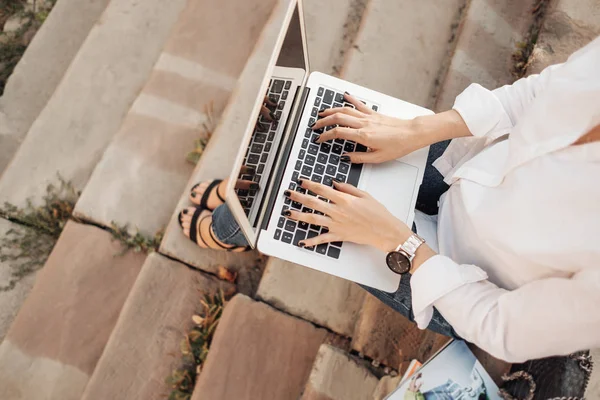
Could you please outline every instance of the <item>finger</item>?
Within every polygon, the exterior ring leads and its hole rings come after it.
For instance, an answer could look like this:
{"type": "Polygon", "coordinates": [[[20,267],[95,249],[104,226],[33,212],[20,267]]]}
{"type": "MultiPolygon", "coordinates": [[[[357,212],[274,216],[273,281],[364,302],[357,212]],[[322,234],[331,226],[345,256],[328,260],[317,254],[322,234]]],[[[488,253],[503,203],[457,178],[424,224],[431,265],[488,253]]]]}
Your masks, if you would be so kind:
{"type": "Polygon", "coordinates": [[[325,214],[330,214],[332,206],[328,203],[317,198],[318,197],[307,195],[299,192],[287,190],[283,194],[288,197],[292,200],[300,203],[307,207],[321,212],[325,214]]]}
{"type": "Polygon", "coordinates": [[[327,232],[329,233],[322,234],[312,238],[302,240],[298,243],[303,247],[313,247],[323,243],[327,243],[332,242],[339,241],[339,238],[334,234],[327,232]]]}
{"type": "Polygon", "coordinates": [[[271,110],[270,110],[264,105],[261,106],[260,114],[264,119],[268,121],[272,121],[274,119],[273,116],[274,115],[271,110]]]}
{"type": "MultiPolygon", "coordinates": [[[[302,179],[298,179],[298,185],[319,195],[326,198],[335,203],[339,202],[342,197],[340,193],[331,187],[318,183],[308,180],[302,179]]],[[[312,195],[308,197],[313,197],[312,195]]]]}
{"type": "Polygon", "coordinates": [[[363,191],[350,184],[341,182],[335,179],[333,180],[334,186],[334,188],[340,191],[341,192],[357,197],[365,197],[366,194],[367,193],[363,191]]]}
{"type": "Polygon", "coordinates": [[[259,184],[253,181],[240,179],[236,181],[236,183],[235,188],[241,190],[258,190],[259,188],[259,184]]]}
{"type": "Polygon", "coordinates": [[[366,143],[361,143],[360,131],[356,129],[352,128],[342,127],[337,127],[324,132],[317,139],[316,143],[321,143],[332,140],[337,139],[345,139],[355,141],[360,143],[364,145],[366,143]]]}
{"type": "Polygon", "coordinates": [[[314,130],[328,126],[339,125],[344,127],[357,128],[363,127],[361,121],[356,117],[352,116],[342,113],[336,113],[329,116],[318,120],[314,125],[310,127],[314,130]]]}
{"type": "Polygon", "coordinates": [[[277,106],[277,101],[272,95],[270,96],[265,96],[264,102],[268,105],[272,106],[273,107],[277,106]]]}
{"type": "Polygon", "coordinates": [[[344,153],[342,156],[342,161],[345,161],[345,157],[348,157],[350,162],[355,164],[378,163],[382,162],[379,155],[379,151],[372,151],[368,152],[356,152],[344,153]]]}
{"type": "Polygon", "coordinates": [[[256,169],[254,167],[243,165],[240,170],[240,173],[244,175],[253,175],[256,173],[256,169]]]}
{"type": "Polygon", "coordinates": [[[318,114],[319,116],[324,117],[332,115],[336,113],[342,113],[360,118],[365,116],[365,114],[353,108],[349,107],[338,107],[334,108],[330,108],[326,109],[318,114]]]}
{"type": "Polygon", "coordinates": [[[312,213],[297,211],[298,210],[289,209],[284,211],[284,215],[290,219],[298,221],[302,221],[309,224],[327,227],[331,224],[331,218],[327,216],[312,213]]]}
{"type": "Polygon", "coordinates": [[[344,96],[345,100],[352,104],[356,107],[356,109],[366,114],[370,114],[374,112],[373,111],[357,98],[353,96],[349,93],[345,92],[344,96]]]}

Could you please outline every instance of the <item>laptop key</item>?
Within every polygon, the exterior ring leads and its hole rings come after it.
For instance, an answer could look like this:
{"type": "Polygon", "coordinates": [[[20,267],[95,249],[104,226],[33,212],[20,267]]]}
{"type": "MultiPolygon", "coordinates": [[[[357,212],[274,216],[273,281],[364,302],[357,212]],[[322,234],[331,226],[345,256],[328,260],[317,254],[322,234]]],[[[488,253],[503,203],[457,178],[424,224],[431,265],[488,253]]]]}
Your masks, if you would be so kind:
{"type": "Polygon", "coordinates": [[[299,246],[299,242],[302,240],[304,240],[306,236],[306,232],[300,229],[296,231],[293,241],[293,243],[295,246],[299,246]]]}
{"type": "Polygon", "coordinates": [[[317,244],[316,251],[317,253],[325,255],[327,252],[327,244],[319,244],[318,246],[317,244]]]}
{"type": "Polygon", "coordinates": [[[333,107],[338,108],[344,107],[343,106],[343,104],[336,102],[335,102],[333,106],[333,107]]]}
{"type": "Polygon", "coordinates": [[[346,163],[340,163],[338,167],[340,173],[346,174],[348,172],[350,165],[346,163]]]}
{"type": "Polygon", "coordinates": [[[306,153],[307,152],[303,149],[301,149],[299,153],[298,159],[300,160],[304,159],[304,157],[306,153]]]}
{"type": "Polygon", "coordinates": [[[263,146],[261,144],[255,143],[251,145],[251,151],[252,153],[256,153],[260,154],[262,152],[263,148],[263,146]]]}
{"type": "Polygon", "coordinates": [[[344,97],[342,93],[336,93],[335,97],[335,101],[339,103],[343,103],[344,101],[344,97]]]}
{"type": "Polygon", "coordinates": [[[278,120],[281,119],[282,112],[281,111],[277,111],[276,113],[275,111],[275,116],[276,118],[274,119],[278,120]]]}
{"type": "Polygon", "coordinates": [[[315,157],[312,155],[307,155],[305,161],[306,164],[310,166],[313,166],[315,162],[315,157]]]}
{"type": "Polygon", "coordinates": [[[346,176],[342,174],[339,174],[339,172],[336,176],[336,180],[337,180],[343,183],[344,182],[346,182],[346,176]]]}
{"type": "Polygon", "coordinates": [[[339,241],[337,242],[331,242],[330,244],[334,246],[340,247],[341,249],[343,242],[339,241]]]}
{"type": "Polygon", "coordinates": [[[318,113],[319,111],[317,107],[313,107],[311,114],[311,116],[316,118],[317,116],[318,118],[318,113]]]}
{"type": "Polygon", "coordinates": [[[318,162],[325,164],[327,164],[327,162],[328,158],[326,154],[320,153],[319,152],[317,159],[318,162]]]}
{"type": "Polygon", "coordinates": [[[331,165],[327,165],[326,169],[326,173],[330,175],[335,176],[336,172],[336,170],[335,166],[331,165]]]}
{"type": "Polygon", "coordinates": [[[264,151],[267,152],[269,152],[271,148],[272,144],[269,142],[267,142],[264,147],[264,151]]]}
{"type": "Polygon", "coordinates": [[[310,128],[316,121],[316,119],[314,118],[310,118],[309,120],[309,124],[308,124],[310,128]]]}
{"type": "Polygon", "coordinates": [[[308,147],[309,141],[308,139],[303,139],[302,146],[303,149],[306,149],[308,147]]]}
{"type": "Polygon", "coordinates": [[[296,229],[296,222],[295,222],[291,220],[287,220],[285,224],[285,230],[287,231],[294,232],[296,229]]]}
{"type": "Polygon", "coordinates": [[[259,160],[259,155],[255,154],[250,154],[247,160],[247,163],[250,164],[254,164],[254,165],[258,164],[259,160]]]}
{"type": "Polygon", "coordinates": [[[265,166],[265,164],[260,164],[257,169],[257,173],[260,174],[262,174],[264,170],[265,166]]]}
{"type": "Polygon", "coordinates": [[[355,152],[365,152],[367,151],[367,147],[361,144],[357,143],[355,152]]]}
{"type": "Polygon", "coordinates": [[[319,148],[320,147],[314,144],[312,144],[309,146],[308,153],[312,155],[317,155],[319,148]]]}
{"type": "Polygon", "coordinates": [[[288,232],[283,232],[282,237],[282,241],[289,244],[292,243],[293,237],[292,233],[288,232]]]}
{"type": "Polygon", "coordinates": [[[302,206],[302,204],[296,201],[292,201],[292,205],[291,205],[293,209],[300,210],[301,210],[302,206]]]}
{"type": "Polygon", "coordinates": [[[319,183],[321,183],[322,179],[321,176],[319,176],[315,174],[315,175],[312,176],[311,181],[319,183]]]}
{"type": "Polygon", "coordinates": [[[323,184],[327,186],[332,186],[333,184],[333,177],[326,175],[323,179],[323,184]]]}
{"type": "Polygon", "coordinates": [[[347,141],[344,146],[344,151],[347,152],[353,152],[355,147],[353,142],[347,141]]]}
{"type": "Polygon", "coordinates": [[[301,169],[302,165],[302,161],[301,160],[297,160],[295,166],[295,170],[297,170],[297,171],[301,169]]]}
{"type": "Polygon", "coordinates": [[[289,205],[291,204],[291,199],[287,197],[284,199],[284,204],[289,205]]]}
{"type": "Polygon", "coordinates": [[[285,84],[284,88],[287,90],[289,90],[291,86],[292,81],[291,83],[291,81],[286,81],[285,84]]]}
{"type": "Polygon", "coordinates": [[[372,108],[373,111],[378,111],[378,106],[377,105],[373,105],[372,108]]]}
{"type": "Polygon", "coordinates": [[[276,132],[273,131],[269,132],[267,140],[270,142],[274,140],[275,134],[275,133],[276,132]]]}
{"type": "Polygon", "coordinates": [[[314,168],[314,171],[316,174],[323,175],[325,171],[325,166],[321,164],[316,164],[314,168]]]}
{"type": "Polygon", "coordinates": [[[317,98],[315,98],[314,106],[318,107],[319,105],[320,107],[321,101],[321,100],[318,96],[317,98]]]}
{"type": "Polygon", "coordinates": [[[286,100],[288,96],[289,91],[288,93],[288,91],[283,91],[281,97],[282,100],[286,100]]]}
{"type": "Polygon", "coordinates": [[[331,150],[331,145],[328,143],[322,143],[320,147],[321,152],[328,154],[331,150]]]}
{"type": "Polygon", "coordinates": [[[281,235],[282,231],[280,229],[276,229],[274,236],[275,241],[276,240],[280,240],[281,235]]]}
{"type": "Polygon", "coordinates": [[[310,138],[313,132],[311,128],[307,128],[307,129],[304,136],[307,138],[310,138]]]}
{"type": "Polygon", "coordinates": [[[329,104],[330,106],[333,102],[334,97],[334,93],[332,90],[326,89],[324,94],[323,97],[323,102],[329,104]]]}
{"type": "Polygon", "coordinates": [[[268,157],[269,154],[267,153],[263,153],[260,159],[260,162],[264,162],[263,163],[267,161],[268,157]]]}
{"type": "Polygon", "coordinates": [[[329,163],[335,165],[339,164],[340,160],[340,157],[338,155],[334,154],[330,154],[329,159],[329,163]]]}
{"type": "Polygon", "coordinates": [[[328,256],[333,258],[338,259],[340,255],[340,249],[336,248],[337,247],[330,246],[328,249],[327,254],[328,256]]]}
{"type": "Polygon", "coordinates": [[[307,230],[309,225],[307,222],[302,221],[298,221],[298,228],[302,229],[307,230]]]}
{"type": "Polygon", "coordinates": [[[294,171],[292,175],[292,179],[293,181],[297,181],[299,176],[299,173],[296,171],[294,171]]]}
{"type": "Polygon", "coordinates": [[[305,164],[302,168],[301,174],[308,175],[312,174],[312,168],[310,166],[306,165],[305,164]]]}
{"type": "Polygon", "coordinates": [[[349,175],[348,173],[347,183],[351,184],[357,188],[358,184],[362,170],[362,164],[352,164],[350,168],[349,175]]]}
{"type": "Polygon", "coordinates": [[[284,87],[285,82],[281,80],[277,80],[277,78],[273,83],[272,88],[271,86],[271,91],[278,94],[281,93],[284,87]]]}
{"type": "Polygon", "coordinates": [[[332,152],[336,154],[341,155],[343,151],[343,147],[339,144],[334,144],[332,147],[332,152]]]}
{"type": "Polygon", "coordinates": [[[317,96],[318,94],[318,96],[322,96],[324,92],[324,88],[323,87],[319,87],[318,90],[317,96]]]}

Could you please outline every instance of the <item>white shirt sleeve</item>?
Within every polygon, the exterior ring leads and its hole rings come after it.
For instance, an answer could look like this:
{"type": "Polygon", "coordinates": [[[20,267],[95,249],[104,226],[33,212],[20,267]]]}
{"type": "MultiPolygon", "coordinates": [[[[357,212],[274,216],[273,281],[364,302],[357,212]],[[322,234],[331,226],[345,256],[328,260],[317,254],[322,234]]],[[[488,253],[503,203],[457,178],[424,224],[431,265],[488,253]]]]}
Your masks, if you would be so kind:
{"type": "Polygon", "coordinates": [[[588,269],[569,278],[548,278],[532,282],[512,291],[502,289],[489,282],[484,271],[474,265],[459,265],[449,258],[437,255],[425,262],[415,273],[411,279],[413,310],[418,325],[422,330],[429,324],[434,305],[462,338],[474,343],[495,357],[511,362],[522,362],[527,360],[572,352],[600,346],[600,314],[597,309],[600,302],[600,269],[588,269]]]}
{"type": "Polygon", "coordinates": [[[506,85],[491,91],[475,83],[466,88],[456,99],[453,107],[462,117],[473,136],[480,137],[489,136],[493,139],[510,132],[523,112],[539,93],[543,91],[553,71],[559,68],[562,64],[546,67],[541,74],[523,78],[510,85],[506,85]]]}

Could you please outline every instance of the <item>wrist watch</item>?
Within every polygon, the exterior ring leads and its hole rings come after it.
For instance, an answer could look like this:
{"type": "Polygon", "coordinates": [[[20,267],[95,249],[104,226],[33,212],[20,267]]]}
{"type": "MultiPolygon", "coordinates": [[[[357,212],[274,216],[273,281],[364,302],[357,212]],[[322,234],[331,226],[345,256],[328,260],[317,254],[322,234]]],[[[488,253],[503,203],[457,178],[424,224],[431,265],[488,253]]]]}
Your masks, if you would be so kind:
{"type": "Polygon", "coordinates": [[[413,233],[405,242],[392,251],[387,254],[386,259],[387,266],[395,273],[402,274],[408,273],[412,267],[412,261],[418,248],[426,241],[415,233],[413,233]]]}

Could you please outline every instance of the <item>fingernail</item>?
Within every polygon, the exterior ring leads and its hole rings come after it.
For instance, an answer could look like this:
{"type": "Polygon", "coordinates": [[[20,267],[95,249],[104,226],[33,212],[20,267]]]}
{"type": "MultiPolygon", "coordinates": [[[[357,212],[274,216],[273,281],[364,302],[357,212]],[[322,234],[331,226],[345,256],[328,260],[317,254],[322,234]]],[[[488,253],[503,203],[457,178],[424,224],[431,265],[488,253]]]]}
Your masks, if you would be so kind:
{"type": "Polygon", "coordinates": [[[195,198],[196,197],[196,193],[194,192],[192,192],[191,195],[192,198],[195,198]]]}
{"type": "Polygon", "coordinates": [[[285,190],[284,193],[284,195],[288,197],[291,196],[291,192],[289,190],[285,190]]]}
{"type": "Polygon", "coordinates": [[[306,246],[305,243],[306,242],[301,241],[298,243],[299,247],[304,248],[306,246]]]}
{"type": "Polygon", "coordinates": [[[340,158],[341,161],[344,162],[349,162],[351,161],[350,157],[346,155],[342,155],[340,158]]]}
{"type": "Polygon", "coordinates": [[[269,114],[272,119],[277,120],[278,120],[278,118],[276,114],[275,114],[272,110],[269,114]]]}
{"type": "Polygon", "coordinates": [[[259,189],[259,185],[257,183],[254,183],[250,184],[250,189],[254,190],[258,190],[259,189]]]}
{"type": "Polygon", "coordinates": [[[317,136],[315,137],[311,140],[313,143],[319,143],[320,136],[317,136]]]}
{"type": "Polygon", "coordinates": [[[183,212],[183,214],[188,214],[188,209],[184,209],[183,212]]]}
{"type": "Polygon", "coordinates": [[[303,184],[303,180],[301,179],[299,179],[296,181],[298,185],[302,186],[303,184]]]}
{"type": "Polygon", "coordinates": [[[346,96],[347,95],[351,95],[349,92],[345,91],[346,96]]]}
{"type": "Polygon", "coordinates": [[[291,216],[291,211],[289,210],[285,210],[283,214],[283,215],[287,216],[291,216]]]}
{"type": "Polygon", "coordinates": [[[307,126],[310,128],[311,128],[315,125],[316,121],[311,123],[307,126]]]}
{"type": "Polygon", "coordinates": [[[274,103],[277,103],[277,99],[273,96],[271,96],[273,95],[269,96],[269,100],[274,103]]]}
{"type": "Polygon", "coordinates": [[[339,180],[335,178],[333,178],[333,181],[336,183],[340,184],[343,183],[339,180]]]}

